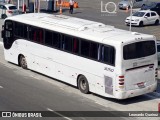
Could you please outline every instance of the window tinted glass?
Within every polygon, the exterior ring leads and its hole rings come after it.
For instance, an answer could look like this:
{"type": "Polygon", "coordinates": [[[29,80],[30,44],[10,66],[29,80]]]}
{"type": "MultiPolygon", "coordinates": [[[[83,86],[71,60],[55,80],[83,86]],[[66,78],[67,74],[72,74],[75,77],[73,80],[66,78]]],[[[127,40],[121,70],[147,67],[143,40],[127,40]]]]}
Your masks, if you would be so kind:
{"type": "Polygon", "coordinates": [[[53,47],[60,48],[61,42],[61,37],[59,33],[53,33],[53,47]]]}
{"type": "Polygon", "coordinates": [[[136,0],[136,2],[141,2],[143,0],[136,0]]]}
{"type": "Polygon", "coordinates": [[[62,41],[62,49],[68,51],[72,52],[72,37],[68,36],[65,35],[62,41]]]}
{"type": "Polygon", "coordinates": [[[144,16],[150,17],[150,13],[148,13],[144,16]]]}
{"type": "Polygon", "coordinates": [[[84,56],[89,57],[89,52],[90,42],[89,41],[81,40],[81,55],[84,56]]]}
{"type": "Polygon", "coordinates": [[[123,51],[123,56],[125,60],[133,59],[149,56],[155,54],[156,51],[155,46],[155,42],[153,41],[143,41],[145,42],[140,42],[129,44],[124,46],[123,51]]]}
{"type": "Polygon", "coordinates": [[[27,25],[21,23],[15,22],[13,23],[15,23],[14,26],[14,35],[18,37],[22,37],[27,39],[27,25]]]}
{"type": "Polygon", "coordinates": [[[40,43],[43,43],[43,29],[30,26],[29,29],[29,39],[32,41],[40,43]]]}
{"type": "Polygon", "coordinates": [[[156,13],[152,12],[151,15],[152,16],[156,16],[156,13]]]}
{"type": "Polygon", "coordinates": [[[96,43],[92,42],[90,43],[89,56],[93,59],[98,59],[98,49],[99,45],[96,43]]]}
{"type": "Polygon", "coordinates": [[[160,45],[157,45],[157,51],[160,52],[160,45]]]}
{"type": "Polygon", "coordinates": [[[11,6],[10,5],[9,10],[13,10],[17,9],[16,6],[11,6]]]}
{"type": "Polygon", "coordinates": [[[9,49],[12,45],[13,41],[14,43],[13,32],[13,22],[11,21],[6,20],[5,23],[5,28],[4,26],[5,31],[4,35],[5,34],[3,41],[5,49],[9,49]]]}
{"type": "Polygon", "coordinates": [[[145,12],[137,12],[132,15],[133,16],[141,17],[144,16],[145,12]]]}
{"type": "Polygon", "coordinates": [[[7,8],[4,6],[2,6],[2,9],[6,10],[7,8]]]}
{"type": "Polygon", "coordinates": [[[72,49],[73,53],[79,53],[79,42],[78,38],[73,38],[73,51],[72,49]]]}
{"type": "Polygon", "coordinates": [[[5,29],[9,30],[13,30],[13,25],[11,21],[6,21],[5,29]]]}
{"type": "Polygon", "coordinates": [[[23,33],[24,31],[23,36],[24,38],[28,39],[28,36],[27,25],[24,24],[23,27],[23,33]]]}
{"type": "Polygon", "coordinates": [[[109,46],[102,46],[102,58],[101,58],[103,62],[104,62],[108,64],[114,65],[115,63],[115,49],[113,47],[109,46]]]}
{"type": "Polygon", "coordinates": [[[53,33],[51,31],[47,31],[46,29],[45,34],[45,44],[49,46],[52,46],[53,44],[53,33]]]}
{"type": "Polygon", "coordinates": [[[15,22],[15,26],[14,29],[15,27],[14,31],[16,32],[14,32],[16,36],[24,37],[23,36],[23,24],[15,22]]]}

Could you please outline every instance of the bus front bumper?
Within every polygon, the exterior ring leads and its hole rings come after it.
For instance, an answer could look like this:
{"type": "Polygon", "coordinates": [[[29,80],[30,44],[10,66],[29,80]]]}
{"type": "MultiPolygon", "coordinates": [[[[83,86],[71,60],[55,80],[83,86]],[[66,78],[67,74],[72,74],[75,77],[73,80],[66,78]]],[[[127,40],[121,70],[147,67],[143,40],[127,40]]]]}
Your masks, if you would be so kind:
{"type": "Polygon", "coordinates": [[[117,91],[115,94],[115,98],[120,99],[124,99],[133,97],[141,95],[148,93],[154,92],[155,91],[157,87],[157,83],[155,83],[151,85],[144,88],[137,89],[133,90],[125,91],[117,91]]]}

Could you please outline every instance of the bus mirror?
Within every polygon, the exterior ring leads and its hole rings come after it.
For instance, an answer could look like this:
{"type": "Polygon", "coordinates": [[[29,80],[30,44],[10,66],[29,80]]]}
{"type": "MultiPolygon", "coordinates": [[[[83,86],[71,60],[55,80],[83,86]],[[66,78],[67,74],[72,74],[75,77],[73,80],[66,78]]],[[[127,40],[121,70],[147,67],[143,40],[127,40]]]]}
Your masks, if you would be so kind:
{"type": "Polygon", "coordinates": [[[5,34],[4,30],[2,30],[1,34],[1,38],[4,38],[5,34]]]}

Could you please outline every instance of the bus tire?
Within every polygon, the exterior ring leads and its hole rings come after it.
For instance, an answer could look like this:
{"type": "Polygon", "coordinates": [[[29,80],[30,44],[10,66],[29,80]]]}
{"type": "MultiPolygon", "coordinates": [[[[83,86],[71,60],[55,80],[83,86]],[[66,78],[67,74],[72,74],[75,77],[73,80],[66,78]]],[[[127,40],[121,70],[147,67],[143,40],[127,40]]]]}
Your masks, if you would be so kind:
{"type": "Polygon", "coordinates": [[[22,55],[21,54],[19,62],[21,67],[24,69],[27,69],[27,63],[26,58],[22,55]]]}
{"type": "Polygon", "coordinates": [[[89,93],[89,85],[87,80],[85,76],[81,75],[78,79],[78,87],[81,92],[87,94],[89,93]]]}

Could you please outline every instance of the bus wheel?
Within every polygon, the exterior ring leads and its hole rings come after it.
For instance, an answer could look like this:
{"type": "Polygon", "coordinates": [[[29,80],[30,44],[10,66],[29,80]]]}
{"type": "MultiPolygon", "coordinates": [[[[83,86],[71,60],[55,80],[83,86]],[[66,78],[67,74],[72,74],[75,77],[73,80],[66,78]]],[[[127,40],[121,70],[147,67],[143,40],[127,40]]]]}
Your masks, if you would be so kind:
{"type": "Polygon", "coordinates": [[[23,69],[27,69],[27,62],[24,56],[22,54],[20,57],[20,65],[23,69]]]}
{"type": "Polygon", "coordinates": [[[78,79],[78,85],[79,89],[81,92],[86,94],[89,93],[89,85],[87,80],[85,76],[80,76],[78,79]]]}

